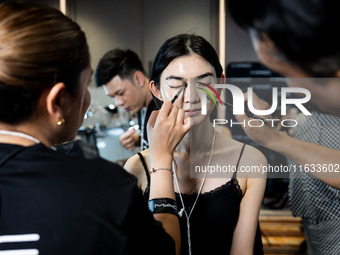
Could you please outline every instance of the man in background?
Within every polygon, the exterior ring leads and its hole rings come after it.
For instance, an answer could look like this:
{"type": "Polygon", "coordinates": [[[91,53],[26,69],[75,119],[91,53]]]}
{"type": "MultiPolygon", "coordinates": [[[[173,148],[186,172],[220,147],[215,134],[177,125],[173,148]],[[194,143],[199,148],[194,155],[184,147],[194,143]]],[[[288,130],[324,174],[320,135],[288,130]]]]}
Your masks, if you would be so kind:
{"type": "Polygon", "coordinates": [[[155,102],[152,99],[152,95],[149,89],[149,82],[142,64],[137,54],[130,50],[113,49],[106,53],[100,60],[95,73],[95,81],[96,87],[103,86],[107,95],[115,99],[117,105],[122,107],[131,114],[138,113],[138,122],[140,129],[140,134],[132,128],[128,130],[120,136],[120,142],[122,146],[129,150],[133,150],[140,144],[142,150],[148,148],[148,142],[146,129],[146,125],[150,115],[153,110],[157,109],[155,102]]]}

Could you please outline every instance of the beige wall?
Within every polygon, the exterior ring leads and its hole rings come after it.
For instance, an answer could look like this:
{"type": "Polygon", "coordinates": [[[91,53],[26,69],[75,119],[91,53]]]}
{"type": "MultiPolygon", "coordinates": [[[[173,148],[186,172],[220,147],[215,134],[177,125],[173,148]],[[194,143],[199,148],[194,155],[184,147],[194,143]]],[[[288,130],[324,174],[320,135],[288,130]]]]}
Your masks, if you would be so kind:
{"type": "Polygon", "coordinates": [[[180,33],[193,33],[201,35],[209,41],[217,49],[216,41],[217,21],[217,0],[172,0],[170,1],[154,0],[69,0],[68,7],[68,15],[75,19],[81,25],[87,36],[92,57],[92,66],[94,70],[101,56],[109,50],[117,47],[121,48],[134,50],[140,56],[146,70],[149,73],[150,66],[159,48],[164,41],[170,37],[180,33]]]}
{"type": "MultiPolygon", "coordinates": [[[[90,48],[92,59],[92,66],[95,70],[99,60],[107,51],[118,47],[124,49],[128,48],[134,50],[140,57],[148,74],[150,74],[151,64],[159,48],[164,41],[170,37],[180,33],[194,33],[202,36],[208,40],[218,52],[218,4],[219,0],[67,0],[68,6],[68,15],[77,21],[85,32],[87,36],[90,48]]],[[[237,61],[258,61],[250,42],[248,35],[237,27],[227,15],[226,26],[226,64],[237,61]]],[[[96,89],[92,87],[93,101],[108,103],[100,87],[100,91],[95,91],[96,89]]],[[[227,66],[222,64],[224,68],[227,66]]]]}

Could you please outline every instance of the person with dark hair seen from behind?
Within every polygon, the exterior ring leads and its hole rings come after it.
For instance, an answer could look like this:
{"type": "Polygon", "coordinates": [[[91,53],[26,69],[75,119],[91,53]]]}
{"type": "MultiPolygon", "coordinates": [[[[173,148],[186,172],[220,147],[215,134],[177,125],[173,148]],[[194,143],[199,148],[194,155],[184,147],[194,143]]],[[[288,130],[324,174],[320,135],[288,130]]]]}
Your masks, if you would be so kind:
{"type": "Polygon", "coordinates": [[[105,92],[108,96],[114,98],[118,106],[124,107],[125,110],[132,114],[138,113],[138,122],[140,130],[140,134],[132,128],[128,130],[120,136],[120,142],[122,146],[129,150],[135,149],[136,145],[141,145],[141,150],[149,148],[146,125],[152,111],[158,109],[154,100],[153,102],[151,92],[148,86],[149,80],[147,77],[141,61],[136,53],[130,50],[113,49],[106,53],[100,60],[96,69],[95,76],[95,83],[97,87],[104,86],[105,92]]]}
{"type": "MultiPolygon", "coordinates": [[[[337,32],[340,26],[339,5],[337,1],[327,0],[281,0],[271,1],[261,0],[257,1],[249,0],[227,0],[227,9],[235,21],[249,33],[259,58],[268,68],[286,77],[288,86],[305,88],[311,92],[311,100],[320,110],[313,111],[311,116],[300,114],[297,125],[291,137],[286,134],[266,125],[260,128],[254,129],[246,127],[245,131],[249,137],[259,144],[280,153],[288,158],[298,171],[291,171],[289,189],[292,214],[302,218],[308,249],[308,254],[323,255],[340,255],[340,174],[336,173],[340,163],[340,55],[340,38],[337,32]],[[315,171],[313,167],[320,168],[315,171]]],[[[269,109],[268,105],[254,95],[254,108],[259,109],[269,109]]],[[[239,116],[238,121],[248,120],[247,116],[239,116]]]]}
{"type": "MultiPolygon", "coordinates": [[[[90,95],[87,87],[92,75],[89,52],[85,34],[77,24],[57,10],[43,5],[22,1],[12,1],[0,4],[0,178],[0,254],[15,254],[83,255],[118,254],[161,254],[173,254],[180,249],[180,233],[174,193],[172,175],[166,171],[160,172],[152,176],[149,206],[136,184],[137,180],[118,165],[100,158],[88,159],[78,155],[69,155],[55,150],[53,146],[74,139],[81,124],[90,102],[90,95]],[[160,204],[173,206],[157,208],[160,204]]],[[[167,101],[159,113],[151,114],[149,130],[150,143],[156,150],[152,161],[153,167],[169,167],[173,150],[190,127],[183,118],[183,112],[167,101]],[[163,134],[163,144],[158,143],[159,133],[163,134]],[[177,132],[169,132],[169,126],[174,128],[177,132]],[[162,125],[157,124],[162,118],[162,125]]]]}
{"type": "MultiPolygon", "coordinates": [[[[174,152],[172,168],[174,176],[176,195],[180,218],[181,234],[181,254],[263,254],[260,230],[258,226],[258,216],[265,188],[266,178],[254,178],[240,172],[239,169],[248,165],[253,165],[257,166],[266,164],[266,160],[262,153],[253,147],[241,143],[232,139],[213,127],[209,117],[214,108],[213,100],[207,100],[207,115],[201,114],[201,90],[196,88],[201,84],[212,86],[222,75],[222,69],[217,54],[211,44],[200,36],[188,34],[180,34],[169,39],[162,45],[156,56],[153,66],[150,81],[150,87],[155,97],[162,101],[175,99],[174,104],[185,111],[185,116],[190,117],[190,130],[181,141],[174,152]],[[233,166],[233,170],[217,178],[207,178],[206,174],[193,179],[191,175],[190,164],[198,166],[233,166]]],[[[126,162],[125,169],[137,176],[139,185],[144,191],[145,196],[149,197],[150,178],[158,172],[153,169],[150,159],[156,151],[151,145],[149,149],[135,155],[126,162]]]]}

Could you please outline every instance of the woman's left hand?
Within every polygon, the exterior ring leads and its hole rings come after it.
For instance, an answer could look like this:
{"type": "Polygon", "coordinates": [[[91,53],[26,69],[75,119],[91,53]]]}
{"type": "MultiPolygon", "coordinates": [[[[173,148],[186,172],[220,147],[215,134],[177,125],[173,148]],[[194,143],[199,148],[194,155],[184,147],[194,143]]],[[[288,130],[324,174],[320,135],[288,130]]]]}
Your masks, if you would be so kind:
{"type": "Polygon", "coordinates": [[[184,113],[183,109],[179,109],[177,105],[172,105],[170,101],[165,101],[159,111],[153,111],[149,119],[147,127],[150,155],[161,155],[165,154],[168,155],[172,155],[176,147],[183,137],[190,129],[190,118],[184,119],[184,113]]]}

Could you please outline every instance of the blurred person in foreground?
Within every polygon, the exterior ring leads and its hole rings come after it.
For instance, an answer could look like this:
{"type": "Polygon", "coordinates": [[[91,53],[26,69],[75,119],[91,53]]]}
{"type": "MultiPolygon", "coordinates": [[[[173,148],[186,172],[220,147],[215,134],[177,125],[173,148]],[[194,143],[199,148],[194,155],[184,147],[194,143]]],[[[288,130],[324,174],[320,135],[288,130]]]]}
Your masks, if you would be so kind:
{"type": "MultiPolygon", "coordinates": [[[[172,177],[168,172],[160,172],[152,176],[151,192],[149,210],[147,204],[136,184],[138,180],[117,165],[100,158],[90,159],[75,155],[71,156],[55,150],[53,146],[74,139],[90,102],[90,95],[87,88],[92,72],[88,47],[84,33],[77,24],[57,10],[43,5],[18,1],[0,4],[0,193],[1,200],[0,229],[0,248],[4,253],[37,254],[161,254],[175,254],[175,249],[179,252],[180,240],[179,225],[175,204],[172,177]],[[156,208],[160,201],[165,205],[170,204],[174,207],[156,208]]],[[[151,144],[156,150],[156,155],[152,160],[153,167],[168,167],[171,163],[171,155],[176,145],[189,128],[177,107],[172,107],[168,101],[159,113],[152,114],[149,131],[151,144]],[[160,130],[163,135],[163,144],[154,143],[158,138],[160,130]],[[177,132],[168,132],[170,124],[177,132]],[[160,117],[163,125],[158,124],[160,117]],[[164,138],[164,129],[168,135],[164,138]]]]}
{"type": "MultiPolygon", "coordinates": [[[[269,68],[287,78],[287,86],[305,88],[311,92],[311,100],[319,109],[310,116],[302,115],[297,119],[298,123],[291,137],[267,125],[257,128],[246,127],[245,131],[249,137],[259,144],[282,154],[291,160],[295,170],[290,173],[289,191],[292,211],[294,216],[302,217],[309,253],[318,255],[322,254],[333,255],[340,254],[340,174],[339,170],[340,158],[340,46],[340,38],[337,33],[340,23],[338,3],[330,0],[279,0],[275,1],[227,0],[227,9],[238,24],[249,32],[254,47],[260,60],[269,68]]],[[[269,109],[268,105],[259,99],[256,95],[252,95],[255,109],[269,109]]],[[[240,115],[238,121],[250,120],[246,115],[240,115]]]]}

